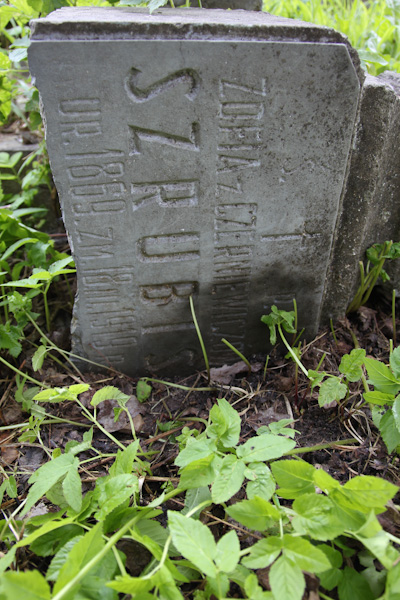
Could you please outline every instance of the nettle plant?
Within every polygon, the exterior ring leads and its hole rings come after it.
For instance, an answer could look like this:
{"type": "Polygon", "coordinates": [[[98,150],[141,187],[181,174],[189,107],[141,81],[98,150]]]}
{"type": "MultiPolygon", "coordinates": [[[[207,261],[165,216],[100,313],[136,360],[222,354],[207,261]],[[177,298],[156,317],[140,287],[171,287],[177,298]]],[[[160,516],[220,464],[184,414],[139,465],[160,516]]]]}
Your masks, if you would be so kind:
{"type": "MultiPolygon", "coordinates": [[[[400,540],[382,529],[377,517],[398,491],[396,486],[377,477],[357,476],[342,485],[323,470],[316,468],[297,457],[290,420],[284,420],[259,429],[255,436],[240,444],[241,424],[239,413],[222,397],[211,409],[205,431],[185,428],[177,439],[181,448],[174,463],[179,469],[179,483],[175,489],[170,481],[163,492],[147,505],[141,499],[142,482],[150,472],[149,465],[137,439],[126,447],[121,444],[107,475],[97,479],[94,488],[83,496],[80,473],[86,463],[99,457],[80,459],[79,454],[92,450],[92,429],[85,433],[82,442],[68,442],[64,452],[54,450],[50,460],[31,475],[28,495],[11,517],[0,522],[2,541],[10,548],[0,561],[0,599],[11,600],[21,597],[48,600],[101,598],[115,600],[123,594],[142,600],[183,600],[192,589],[195,600],[234,598],[286,600],[301,600],[306,586],[306,577],[311,579],[321,598],[329,599],[328,593],[337,594],[340,600],[395,600],[399,594],[400,554],[396,547],[400,540]],[[138,545],[149,552],[148,563],[139,574],[130,575],[121,541],[138,545]],[[43,574],[37,569],[21,571],[13,570],[20,553],[27,548],[47,565],[43,574]],[[56,512],[29,518],[29,511],[44,496],[60,509],[56,512]],[[208,524],[214,524],[212,508],[216,504],[225,512],[224,532],[216,538],[208,524]],[[168,510],[165,527],[162,506],[178,494],[185,497],[182,511],[168,510]],[[268,569],[269,591],[261,585],[256,573],[260,569],[268,569]]],[[[66,388],[41,392],[33,399],[39,402],[77,401],[87,386],[74,385],[66,388]]],[[[96,425],[95,411],[100,402],[117,395],[123,405],[123,394],[110,386],[92,397],[92,422],[96,425]]],[[[15,482],[9,477],[3,491],[16,495],[15,482]]]]}

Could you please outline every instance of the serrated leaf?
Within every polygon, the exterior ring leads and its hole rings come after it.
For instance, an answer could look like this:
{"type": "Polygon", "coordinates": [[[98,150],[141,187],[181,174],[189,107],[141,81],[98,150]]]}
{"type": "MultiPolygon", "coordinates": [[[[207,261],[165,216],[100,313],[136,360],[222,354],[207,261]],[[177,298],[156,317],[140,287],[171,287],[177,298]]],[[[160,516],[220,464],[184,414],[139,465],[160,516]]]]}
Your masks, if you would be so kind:
{"type": "Polygon", "coordinates": [[[189,519],[176,512],[168,511],[168,521],[170,531],[174,545],[181,553],[186,558],[192,562],[200,571],[213,578],[217,577],[217,570],[213,560],[216,556],[217,552],[217,547],[213,536],[210,530],[199,521],[193,519],[189,519]]]}
{"type": "Polygon", "coordinates": [[[40,498],[46,494],[48,490],[67,474],[70,468],[74,463],[74,457],[69,454],[64,454],[39,467],[33,474],[28,481],[32,486],[29,491],[27,501],[21,514],[21,516],[25,515],[40,498]]]}
{"type": "Polygon", "coordinates": [[[320,468],[321,469],[315,469],[313,475],[313,480],[314,484],[324,492],[329,493],[335,489],[340,489],[340,483],[327,473],[324,469],[320,468]]]}
{"type": "Polygon", "coordinates": [[[113,477],[120,474],[126,473],[130,474],[133,470],[133,466],[139,449],[139,440],[136,440],[133,442],[123,450],[118,450],[114,463],[111,466],[109,470],[109,474],[113,477]]]}
{"type": "Polygon", "coordinates": [[[395,420],[392,409],[388,409],[385,413],[381,418],[379,422],[379,429],[380,433],[390,455],[400,444],[400,433],[395,420]]]}
{"type": "MultiPolygon", "coordinates": [[[[102,523],[97,523],[91,530],[84,535],[80,541],[75,544],[69,553],[67,560],[61,569],[53,590],[53,594],[55,595],[74,578],[87,563],[102,549],[105,544],[102,533],[102,523]]],[[[70,590],[71,597],[74,597],[81,584],[80,583],[70,590]]]]}
{"type": "MultiPolygon", "coordinates": [[[[193,489],[188,489],[188,490],[185,496],[185,506],[181,513],[185,515],[199,505],[206,501],[212,504],[210,489],[206,486],[204,487],[200,487],[193,489]]],[[[191,514],[191,518],[198,519],[200,516],[202,510],[205,510],[203,505],[199,510],[191,514]]]]}
{"type": "Polygon", "coordinates": [[[364,400],[369,403],[375,405],[380,406],[391,405],[396,397],[392,394],[388,394],[375,390],[373,391],[365,392],[363,395],[364,400]]]}
{"type": "Polygon", "coordinates": [[[134,495],[139,492],[138,476],[131,474],[121,474],[113,477],[108,476],[97,480],[95,494],[99,507],[95,514],[96,519],[99,521],[103,520],[110,512],[134,495]]]}
{"type": "Polygon", "coordinates": [[[392,410],[393,415],[396,426],[399,432],[400,432],[400,396],[397,396],[393,403],[392,410]]]}
{"type": "Polygon", "coordinates": [[[81,509],[82,505],[82,486],[80,477],[78,473],[79,461],[78,459],[75,459],[74,463],[69,469],[62,483],[62,487],[65,499],[74,511],[78,513],[81,509]]]}
{"type": "Polygon", "coordinates": [[[217,543],[217,551],[215,557],[215,562],[218,568],[225,573],[231,573],[236,567],[239,562],[240,556],[240,545],[238,537],[235,531],[231,530],[222,536],[217,543]]]}
{"type": "Polygon", "coordinates": [[[343,572],[343,576],[338,586],[339,600],[372,600],[375,599],[367,582],[362,575],[350,567],[346,566],[343,572]]]}
{"type": "Polygon", "coordinates": [[[269,580],[272,592],[275,599],[284,600],[301,600],[305,589],[305,580],[301,569],[284,556],[281,556],[272,566],[269,572],[269,580]]]}
{"type": "Polygon", "coordinates": [[[399,346],[394,349],[390,355],[390,367],[392,371],[394,376],[396,379],[400,379],[400,346],[399,346]]]}
{"type": "Polygon", "coordinates": [[[39,571],[31,570],[32,571],[20,572],[14,572],[10,571],[2,575],[2,589],[7,595],[7,600],[12,598],[30,600],[50,600],[51,596],[50,587],[39,571]]]}
{"type": "Polygon", "coordinates": [[[109,587],[123,594],[130,594],[133,599],[154,600],[154,595],[148,593],[154,586],[153,578],[145,579],[141,577],[132,577],[128,575],[118,576],[112,581],[105,584],[109,587]]]}
{"type": "Polygon", "coordinates": [[[322,495],[313,493],[314,494],[305,494],[297,498],[293,503],[292,507],[296,514],[292,521],[293,528],[298,533],[302,535],[308,535],[313,539],[325,541],[334,539],[345,532],[345,526],[340,518],[338,518],[335,508],[330,498],[322,495]]]}
{"type": "Polygon", "coordinates": [[[276,483],[269,468],[263,463],[258,462],[254,463],[250,463],[247,468],[244,474],[249,479],[251,478],[246,487],[246,493],[249,500],[257,496],[262,498],[267,501],[271,498],[276,488],[276,483]]]}
{"type": "Polygon", "coordinates": [[[276,481],[279,486],[278,495],[284,498],[291,499],[296,498],[303,494],[314,492],[315,489],[313,479],[316,470],[315,467],[304,461],[290,460],[280,460],[271,465],[272,472],[276,481]]]}
{"type": "Polygon", "coordinates": [[[396,395],[400,390],[400,383],[392,373],[390,369],[380,361],[370,358],[366,358],[364,362],[369,378],[369,382],[374,386],[376,390],[386,393],[396,395]]]}
{"type": "Polygon", "coordinates": [[[339,378],[335,377],[328,377],[321,385],[319,391],[318,402],[321,407],[325,405],[329,404],[333,402],[337,402],[345,397],[347,392],[347,387],[341,382],[339,378]]]}
{"type": "Polygon", "coordinates": [[[64,544],[56,553],[51,561],[46,573],[46,579],[49,581],[56,581],[58,577],[59,573],[61,569],[64,565],[66,561],[68,555],[73,546],[80,541],[83,537],[83,535],[77,535],[64,544]]]}
{"type": "Polygon", "coordinates": [[[239,415],[235,409],[224,399],[218,399],[218,405],[213,406],[210,412],[210,418],[211,424],[207,429],[207,434],[209,438],[219,440],[225,448],[235,447],[239,441],[241,425],[241,420],[239,415]]]}
{"type": "Polygon", "coordinates": [[[268,528],[272,521],[276,521],[279,520],[280,514],[277,508],[262,498],[256,497],[250,500],[245,500],[236,503],[226,508],[226,511],[228,515],[240,523],[251,529],[259,531],[263,531],[268,528]]]}
{"type": "Polygon", "coordinates": [[[383,509],[387,502],[393,498],[398,491],[398,487],[383,479],[377,477],[362,475],[364,476],[356,476],[345,483],[342,489],[345,493],[349,492],[349,497],[354,504],[359,507],[363,507],[363,511],[370,508],[383,509]]]}
{"type": "Polygon", "coordinates": [[[217,504],[227,501],[239,491],[244,480],[244,471],[246,467],[245,463],[243,461],[239,460],[233,455],[226,455],[223,459],[216,473],[215,479],[211,491],[212,501],[217,504]]]}
{"type": "Polygon", "coordinates": [[[250,554],[241,560],[243,565],[252,569],[260,569],[268,567],[279,555],[282,549],[283,542],[280,537],[270,536],[255,543],[250,549],[250,554]]]}
{"type": "Polygon", "coordinates": [[[181,467],[185,467],[190,463],[197,460],[208,457],[208,456],[216,451],[216,446],[214,440],[189,438],[186,447],[180,452],[175,460],[175,465],[181,467]]]}
{"type": "Polygon", "coordinates": [[[214,467],[215,454],[210,454],[209,456],[193,461],[181,470],[179,486],[182,489],[190,489],[207,486],[213,482],[216,476],[216,471],[214,467]]]}
{"type": "Polygon", "coordinates": [[[355,382],[360,380],[363,373],[362,368],[366,354],[366,350],[359,348],[351,350],[350,354],[344,355],[341,360],[339,367],[339,371],[345,375],[348,381],[355,382]]]}
{"type": "Polygon", "coordinates": [[[315,573],[319,573],[331,568],[331,564],[325,554],[310,542],[302,537],[295,537],[289,534],[285,534],[283,537],[283,554],[301,569],[304,571],[315,573]]]}
{"type": "Polygon", "coordinates": [[[97,391],[93,396],[90,403],[93,407],[97,407],[101,402],[108,400],[112,400],[121,401],[125,403],[130,397],[129,395],[125,394],[113,386],[105,386],[105,387],[97,391]]]}
{"type": "Polygon", "coordinates": [[[251,462],[266,461],[279,458],[294,448],[296,444],[294,440],[286,438],[285,437],[271,434],[264,434],[257,437],[253,437],[244,444],[237,447],[237,456],[247,463],[251,462]]]}

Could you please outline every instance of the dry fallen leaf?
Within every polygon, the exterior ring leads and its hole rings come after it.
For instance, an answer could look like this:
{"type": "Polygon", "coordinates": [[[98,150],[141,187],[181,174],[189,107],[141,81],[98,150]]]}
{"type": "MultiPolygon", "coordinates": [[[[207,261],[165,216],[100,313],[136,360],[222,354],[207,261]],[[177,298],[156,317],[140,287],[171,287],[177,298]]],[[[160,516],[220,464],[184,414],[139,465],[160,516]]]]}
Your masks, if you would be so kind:
{"type": "MultiPolygon", "coordinates": [[[[240,361],[230,365],[223,365],[222,367],[210,369],[210,377],[213,382],[222,384],[229,385],[233,379],[237,374],[244,373],[248,373],[248,367],[244,361],[240,361]]],[[[252,363],[251,366],[252,372],[259,372],[263,367],[263,363],[252,363]]]]}

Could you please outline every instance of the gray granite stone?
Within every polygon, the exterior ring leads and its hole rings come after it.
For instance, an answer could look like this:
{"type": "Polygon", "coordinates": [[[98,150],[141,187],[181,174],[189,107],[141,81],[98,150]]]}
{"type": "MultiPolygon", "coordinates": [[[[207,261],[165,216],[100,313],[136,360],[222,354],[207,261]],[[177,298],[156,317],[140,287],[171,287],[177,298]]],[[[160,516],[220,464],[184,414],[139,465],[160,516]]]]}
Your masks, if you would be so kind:
{"type": "Polygon", "coordinates": [[[246,354],[267,349],[267,331],[259,319],[274,303],[288,309],[296,297],[302,326],[306,327],[309,338],[318,330],[332,252],[335,228],[342,202],[363,77],[356,54],[339,33],[313,25],[244,11],[166,9],[150,14],[137,9],[60,9],[43,20],[34,21],[29,63],[43,101],[49,154],[78,271],[78,292],[74,321],[74,347],[96,361],[106,361],[132,375],[176,373],[202,366],[201,352],[189,310],[189,295],[193,295],[196,312],[212,365],[237,359],[220,340],[224,337],[246,354]]]}

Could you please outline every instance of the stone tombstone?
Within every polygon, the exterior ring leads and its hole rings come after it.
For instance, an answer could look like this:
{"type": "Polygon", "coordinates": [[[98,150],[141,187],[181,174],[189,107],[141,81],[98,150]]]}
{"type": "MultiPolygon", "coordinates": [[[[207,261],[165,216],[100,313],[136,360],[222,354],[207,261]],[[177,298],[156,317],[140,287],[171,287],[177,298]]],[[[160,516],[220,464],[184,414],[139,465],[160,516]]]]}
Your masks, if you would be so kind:
{"type": "Polygon", "coordinates": [[[332,30],[256,12],[162,8],[151,15],[144,9],[63,8],[34,22],[29,64],[42,98],[50,160],[78,273],[78,289],[73,322],[74,349],[93,360],[109,364],[131,375],[182,374],[204,365],[188,302],[192,295],[197,317],[212,366],[238,360],[221,340],[225,338],[245,355],[268,350],[268,330],[259,320],[274,305],[291,310],[293,297],[297,300],[300,327],[305,327],[309,339],[318,331],[336,223],[340,210],[363,78],[357,56],[344,37],[332,30]]]}

